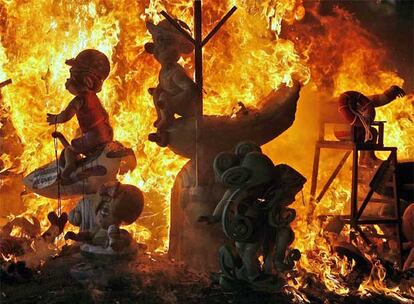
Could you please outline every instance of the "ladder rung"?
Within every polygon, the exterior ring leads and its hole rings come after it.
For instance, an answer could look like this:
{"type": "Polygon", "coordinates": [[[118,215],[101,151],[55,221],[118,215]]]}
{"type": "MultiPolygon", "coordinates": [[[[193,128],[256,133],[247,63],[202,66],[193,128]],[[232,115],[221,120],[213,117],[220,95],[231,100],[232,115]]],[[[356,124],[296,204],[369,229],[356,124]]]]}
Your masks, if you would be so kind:
{"type": "MultiPolygon", "coordinates": [[[[366,224],[368,225],[373,224],[371,225],[378,224],[400,224],[401,222],[401,220],[395,219],[367,219],[361,218],[355,222],[358,225],[362,225],[366,224]]],[[[350,219],[343,219],[345,223],[350,223],[353,221],[350,219]]]]}
{"type": "MultiPolygon", "coordinates": [[[[368,185],[370,181],[366,180],[368,179],[363,177],[359,176],[358,177],[358,183],[366,183],[364,184],[368,185]]],[[[394,183],[391,181],[388,182],[380,184],[383,186],[389,187],[391,187],[389,188],[394,187],[394,183]]],[[[370,178],[369,180],[371,180],[370,178]]]]}
{"type": "Polygon", "coordinates": [[[396,238],[392,235],[388,235],[390,236],[384,235],[382,235],[369,233],[365,231],[364,232],[367,236],[371,238],[386,239],[391,239],[396,238]]]}
{"type": "Polygon", "coordinates": [[[391,199],[387,199],[383,198],[385,199],[379,198],[373,198],[369,201],[377,203],[385,202],[383,203],[393,203],[397,204],[396,200],[391,199]]]}
{"type": "MultiPolygon", "coordinates": [[[[375,198],[371,198],[369,202],[370,203],[387,203],[391,204],[392,203],[396,203],[396,201],[391,199],[385,199],[375,198]]],[[[362,201],[366,198],[364,197],[359,197],[358,200],[362,201]]]]}
{"type": "Polygon", "coordinates": [[[320,148],[339,149],[351,150],[354,148],[355,144],[351,142],[330,141],[317,141],[316,144],[316,146],[320,148]]]}

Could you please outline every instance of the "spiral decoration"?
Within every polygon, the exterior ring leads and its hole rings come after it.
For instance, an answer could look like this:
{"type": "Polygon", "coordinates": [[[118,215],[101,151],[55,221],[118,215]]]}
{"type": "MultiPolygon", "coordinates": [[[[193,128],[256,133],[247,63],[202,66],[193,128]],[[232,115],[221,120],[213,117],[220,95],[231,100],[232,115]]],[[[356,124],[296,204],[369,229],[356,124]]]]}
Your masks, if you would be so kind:
{"type": "Polygon", "coordinates": [[[242,167],[235,167],[227,170],[222,174],[221,179],[222,182],[224,186],[229,187],[240,187],[248,181],[251,176],[251,172],[249,169],[242,167]]]}
{"type": "Polygon", "coordinates": [[[214,170],[217,176],[221,179],[222,173],[231,168],[239,165],[239,160],[237,156],[233,153],[227,152],[220,152],[215,158],[213,164],[214,170]]]}
{"type": "Polygon", "coordinates": [[[262,151],[260,147],[255,143],[251,141],[243,141],[245,142],[241,142],[236,146],[235,151],[236,155],[241,159],[243,159],[248,153],[253,152],[257,152],[261,153],[262,151]]]}

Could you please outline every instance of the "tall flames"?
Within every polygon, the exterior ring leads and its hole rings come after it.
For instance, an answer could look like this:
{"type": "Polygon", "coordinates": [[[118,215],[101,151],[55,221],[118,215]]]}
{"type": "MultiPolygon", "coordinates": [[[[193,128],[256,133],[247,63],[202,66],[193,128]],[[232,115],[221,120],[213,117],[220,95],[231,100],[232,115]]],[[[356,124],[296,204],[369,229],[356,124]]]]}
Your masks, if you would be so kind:
{"type": "MultiPolygon", "coordinates": [[[[1,115],[3,128],[9,123],[8,134],[2,134],[0,170],[16,174],[26,174],[54,159],[54,146],[50,134],[54,129],[46,124],[46,113],[56,113],[64,109],[72,96],[63,88],[69,71],[64,62],[86,48],[95,48],[105,53],[111,60],[112,71],[99,96],[110,115],[116,139],[134,149],[138,162],[138,168],[121,178],[123,182],[134,184],[145,192],[146,206],[139,223],[129,228],[138,240],[146,242],[152,250],[165,251],[168,246],[169,198],[175,176],[186,161],[166,149],[162,149],[146,140],[156,116],[151,97],[146,89],[156,86],[159,64],[144,51],[144,44],[150,40],[144,20],[161,21],[159,13],[162,9],[183,20],[192,28],[192,0],[161,1],[155,0],[140,1],[80,0],[73,1],[53,0],[23,1],[1,0],[0,5],[0,80],[13,79],[13,84],[2,89],[1,115]]],[[[381,92],[392,84],[403,85],[403,80],[397,74],[385,68],[386,50],[345,11],[337,8],[328,16],[319,16],[316,4],[305,8],[301,0],[265,1],[243,0],[216,1],[204,2],[204,35],[213,27],[221,16],[233,5],[237,5],[239,9],[206,47],[204,55],[205,95],[205,114],[230,114],[233,107],[240,101],[247,105],[261,107],[255,102],[283,83],[289,84],[294,77],[307,84],[302,91],[296,122],[292,128],[264,148],[276,163],[287,162],[310,177],[313,146],[317,135],[315,101],[328,99],[347,90],[358,90],[369,95],[381,92]]],[[[344,261],[332,261],[330,248],[320,232],[320,224],[316,219],[318,214],[341,214],[349,198],[349,174],[341,174],[324,200],[318,205],[312,222],[306,222],[307,198],[296,203],[299,216],[296,222],[296,246],[304,253],[300,267],[320,275],[329,289],[339,293],[346,293],[348,288],[335,278],[348,271],[350,266],[344,261]]],[[[413,129],[414,97],[410,95],[400,99],[378,111],[377,119],[387,121],[385,145],[397,146],[400,160],[414,156],[413,129]]],[[[19,213],[39,217],[43,227],[47,226],[46,214],[56,208],[56,201],[25,193],[22,197],[23,205],[19,213]]],[[[69,138],[73,136],[77,126],[75,120],[58,128],[69,138]]],[[[189,72],[193,71],[193,57],[183,58],[182,62],[189,72]]],[[[10,181],[7,176],[1,179],[1,187],[5,188],[10,181]]],[[[334,155],[327,155],[327,165],[334,164],[334,155]]],[[[74,202],[64,201],[64,209],[68,211],[74,202]]],[[[369,281],[364,286],[369,290],[369,281]]]]}

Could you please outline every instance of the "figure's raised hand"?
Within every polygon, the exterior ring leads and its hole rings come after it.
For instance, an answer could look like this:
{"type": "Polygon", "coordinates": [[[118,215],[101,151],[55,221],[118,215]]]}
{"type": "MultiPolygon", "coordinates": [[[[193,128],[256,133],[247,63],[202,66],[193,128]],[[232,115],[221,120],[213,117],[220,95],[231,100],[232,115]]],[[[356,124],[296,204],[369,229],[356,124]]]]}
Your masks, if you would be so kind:
{"type": "Polygon", "coordinates": [[[401,88],[399,86],[393,85],[387,91],[387,95],[390,94],[393,98],[402,97],[406,95],[405,91],[401,88]]]}
{"type": "Polygon", "coordinates": [[[58,119],[57,121],[58,115],[47,113],[47,119],[46,119],[50,126],[51,125],[58,123],[58,119]]]}
{"type": "Polygon", "coordinates": [[[53,133],[51,134],[53,138],[62,138],[63,136],[64,135],[60,132],[54,131],[55,132],[51,132],[53,133]]]}

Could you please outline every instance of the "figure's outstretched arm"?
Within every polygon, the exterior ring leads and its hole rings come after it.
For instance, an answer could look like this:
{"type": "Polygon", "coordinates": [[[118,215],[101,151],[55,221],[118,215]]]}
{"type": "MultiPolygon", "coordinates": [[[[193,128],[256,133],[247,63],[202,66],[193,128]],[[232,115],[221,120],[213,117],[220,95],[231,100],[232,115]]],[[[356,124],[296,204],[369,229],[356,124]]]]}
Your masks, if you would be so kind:
{"type": "Polygon", "coordinates": [[[80,108],[82,105],[82,99],[78,97],[75,97],[63,111],[58,114],[53,114],[47,113],[47,121],[50,125],[63,123],[69,121],[76,113],[80,108]]]}
{"type": "Polygon", "coordinates": [[[395,85],[394,85],[389,88],[382,94],[372,95],[367,97],[371,100],[374,107],[380,107],[385,105],[391,102],[397,98],[397,97],[401,97],[405,96],[405,93],[403,89],[395,85]]]}

